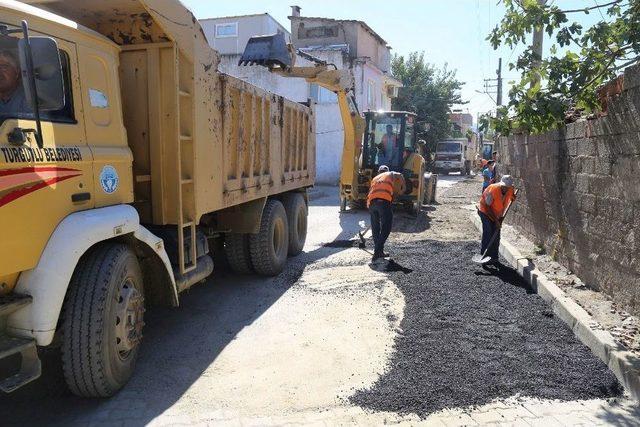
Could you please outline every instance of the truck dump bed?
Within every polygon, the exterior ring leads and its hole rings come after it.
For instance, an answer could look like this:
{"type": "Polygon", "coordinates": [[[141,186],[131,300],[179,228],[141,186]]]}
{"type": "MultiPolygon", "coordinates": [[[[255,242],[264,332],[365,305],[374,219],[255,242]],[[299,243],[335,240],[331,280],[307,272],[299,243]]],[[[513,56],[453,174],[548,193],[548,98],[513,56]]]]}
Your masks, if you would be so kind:
{"type": "Polygon", "coordinates": [[[203,215],[272,195],[313,185],[315,174],[315,140],[313,111],[308,107],[262,90],[218,71],[219,55],[210,48],[199,24],[191,12],[179,3],[159,0],[54,0],[45,2],[27,1],[77,22],[108,37],[121,47],[120,62],[121,89],[124,121],[134,160],[135,205],[140,214],[141,222],[159,225],[172,224],[186,227],[198,224],[203,215]]]}

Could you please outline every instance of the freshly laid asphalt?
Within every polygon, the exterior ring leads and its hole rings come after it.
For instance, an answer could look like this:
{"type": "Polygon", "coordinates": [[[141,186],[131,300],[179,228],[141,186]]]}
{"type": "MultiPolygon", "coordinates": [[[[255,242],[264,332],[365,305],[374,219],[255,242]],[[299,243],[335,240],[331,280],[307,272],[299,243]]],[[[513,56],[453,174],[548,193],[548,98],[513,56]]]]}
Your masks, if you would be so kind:
{"type": "Polygon", "coordinates": [[[608,368],[584,346],[541,298],[528,290],[526,284],[514,270],[503,266],[500,270],[482,268],[469,260],[478,249],[476,242],[448,242],[427,240],[389,246],[394,262],[413,272],[407,274],[394,265],[388,276],[403,293],[406,303],[404,315],[387,370],[371,388],[355,391],[349,401],[368,409],[405,413],[414,413],[423,416],[442,409],[474,406],[488,403],[496,399],[517,396],[547,399],[572,400],[613,397],[622,394],[623,389],[608,368]]]}

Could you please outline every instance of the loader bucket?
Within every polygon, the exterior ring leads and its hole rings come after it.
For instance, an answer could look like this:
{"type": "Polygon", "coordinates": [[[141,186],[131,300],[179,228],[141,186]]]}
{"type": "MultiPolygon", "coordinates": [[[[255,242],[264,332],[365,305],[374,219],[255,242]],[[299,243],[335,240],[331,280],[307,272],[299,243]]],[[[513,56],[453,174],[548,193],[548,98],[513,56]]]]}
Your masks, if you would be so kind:
{"type": "Polygon", "coordinates": [[[272,35],[258,36],[251,37],[248,41],[238,65],[260,65],[272,68],[280,67],[281,68],[289,68],[293,65],[291,55],[284,37],[284,33],[277,33],[272,35]]]}

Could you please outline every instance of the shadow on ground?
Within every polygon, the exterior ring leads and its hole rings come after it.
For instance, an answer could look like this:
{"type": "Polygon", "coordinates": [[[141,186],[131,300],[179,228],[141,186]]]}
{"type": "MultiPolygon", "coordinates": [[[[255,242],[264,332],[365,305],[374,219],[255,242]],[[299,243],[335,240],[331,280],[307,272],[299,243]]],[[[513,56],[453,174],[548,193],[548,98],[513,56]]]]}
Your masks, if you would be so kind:
{"type": "MultiPolygon", "coordinates": [[[[321,241],[312,241],[299,256],[290,259],[284,272],[275,278],[262,278],[251,276],[238,276],[219,270],[202,285],[198,285],[181,295],[179,308],[152,307],[147,313],[144,342],[134,376],[122,391],[110,399],[85,399],[76,397],[69,392],[63,378],[59,350],[47,349],[42,352],[43,377],[9,395],[0,395],[0,414],[3,414],[1,425],[86,425],[94,422],[117,423],[119,418],[126,419],[128,425],[145,425],[174,405],[201,376],[231,341],[247,326],[251,324],[280,299],[300,277],[308,265],[343,251],[344,247],[324,247],[321,241]]],[[[339,223],[327,223],[327,241],[353,238],[360,228],[359,222],[368,217],[363,212],[341,216],[339,223]]],[[[311,204],[322,207],[329,203],[325,198],[311,204]]],[[[333,203],[337,211],[337,203],[333,203]]]]}
{"type": "Polygon", "coordinates": [[[412,269],[413,273],[389,272],[389,277],[403,293],[406,304],[400,332],[394,344],[395,352],[388,364],[388,369],[371,388],[357,391],[350,399],[352,403],[374,410],[416,414],[423,416],[447,408],[456,408],[487,404],[494,400],[518,395],[544,399],[576,400],[620,396],[624,390],[607,367],[584,346],[538,295],[532,294],[520,276],[512,268],[485,269],[471,262],[471,257],[477,250],[476,242],[447,242],[426,240],[393,247],[394,259],[405,268],[412,269]]]}

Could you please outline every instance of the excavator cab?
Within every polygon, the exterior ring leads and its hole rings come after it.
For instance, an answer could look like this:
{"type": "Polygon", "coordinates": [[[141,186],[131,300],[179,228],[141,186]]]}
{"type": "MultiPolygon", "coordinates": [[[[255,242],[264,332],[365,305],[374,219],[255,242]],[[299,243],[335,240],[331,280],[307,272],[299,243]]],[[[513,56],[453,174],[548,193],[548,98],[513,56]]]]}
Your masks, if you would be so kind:
{"type": "Polygon", "coordinates": [[[406,158],[412,153],[418,152],[415,130],[414,128],[416,115],[408,112],[375,112],[369,111],[364,113],[366,126],[363,141],[363,159],[362,168],[375,170],[382,165],[386,165],[393,171],[402,172],[406,158]]]}
{"type": "Polygon", "coordinates": [[[357,194],[349,204],[353,207],[360,207],[366,199],[371,179],[377,174],[378,167],[385,164],[389,169],[404,174],[406,185],[405,194],[397,196],[394,202],[405,206],[408,211],[417,214],[421,207],[424,197],[424,180],[425,162],[420,152],[420,148],[416,136],[416,114],[403,111],[369,111],[364,113],[365,123],[365,130],[362,141],[361,159],[358,177],[358,189],[357,194]]]}

